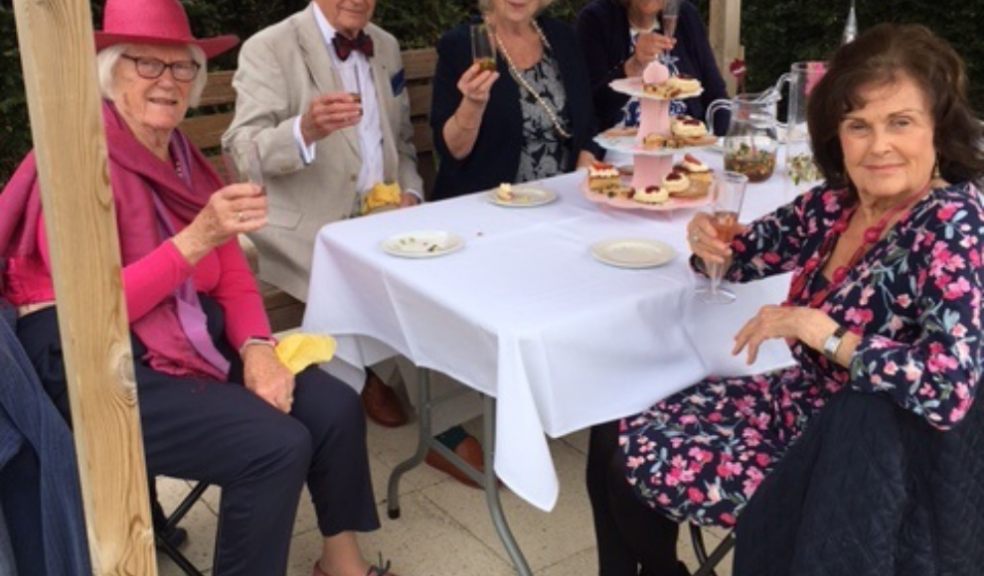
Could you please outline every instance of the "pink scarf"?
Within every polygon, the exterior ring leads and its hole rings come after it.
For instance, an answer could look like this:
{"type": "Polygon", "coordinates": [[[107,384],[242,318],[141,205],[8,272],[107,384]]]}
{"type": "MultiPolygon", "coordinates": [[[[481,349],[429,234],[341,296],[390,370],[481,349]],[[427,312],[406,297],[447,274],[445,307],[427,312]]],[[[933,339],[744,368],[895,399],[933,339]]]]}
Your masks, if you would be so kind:
{"type": "MultiPolygon", "coordinates": [[[[151,193],[156,193],[164,207],[178,223],[178,230],[190,223],[207,202],[211,193],[222,186],[222,182],[205,157],[177,131],[173,132],[172,143],[190,150],[188,170],[190,185],[178,177],[171,165],[155,156],[134,137],[111,103],[104,102],[103,115],[109,154],[109,174],[114,197],[122,263],[126,266],[148,254],[164,241],[151,193]]],[[[225,381],[226,375],[198,353],[178,317],[175,296],[169,296],[139,320],[131,323],[131,328],[148,350],[143,360],[157,371],[178,376],[202,376],[225,381]]],[[[42,260],[36,240],[41,204],[35,159],[32,151],[20,165],[0,196],[0,267],[13,258],[42,260]]]]}

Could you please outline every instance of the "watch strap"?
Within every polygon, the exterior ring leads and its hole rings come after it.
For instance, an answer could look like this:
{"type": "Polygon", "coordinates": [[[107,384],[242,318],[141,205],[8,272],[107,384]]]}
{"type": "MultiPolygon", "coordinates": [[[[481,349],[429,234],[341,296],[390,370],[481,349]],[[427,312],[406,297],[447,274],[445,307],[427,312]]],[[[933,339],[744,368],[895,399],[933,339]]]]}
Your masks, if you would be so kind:
{"type": "Polygon", "coordinates": [[[822,352],[825,357],[832,361],[836,360],[836,354],[847,331],[847,329],[843,326],[838,326],[832,334],[828,336],[824,342],[822,352]]]}

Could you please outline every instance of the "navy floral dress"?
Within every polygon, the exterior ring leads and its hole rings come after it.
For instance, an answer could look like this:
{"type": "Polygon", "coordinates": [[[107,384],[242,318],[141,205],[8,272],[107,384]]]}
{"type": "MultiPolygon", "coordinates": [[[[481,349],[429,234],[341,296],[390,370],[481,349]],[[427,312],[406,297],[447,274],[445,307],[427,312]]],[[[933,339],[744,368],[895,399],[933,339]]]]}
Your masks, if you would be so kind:
{"type": "MultiPolygon", "coordinates": [[[[765,374],[736,378],[710,378],[659,403],[642,413],[621,421],[619,444],[624,453],[627,479],[644,501],[673,519],[705,525],[734,526],[738,514],[764,478],[832,395],[846,387],[856,391],[889,394],[900,406],[924,418],[932,426],[945,431],[958,423],[972,406],[983,363],[981,307],[984,278],[982,243],[984,236],[984,199],[973,185],[961,184],[933,190],[923,198],[877,243],[819,305],[824,312],[862,338],[848,370],[827,360],[823,355],[796,341],[791,347],[797,366],[765,374]]],[[[733,242],[734,257],[727,279],[743,283],[791,270],[807,287],[792,305],[807,306],[812,294],[827,282],[820,272],[829,253],[821,249],[846,209],[844,192],[818,187],[755,223],[733,242]],[[813,255],[820,256],[820,266],[807,265],[813,255]]]]}

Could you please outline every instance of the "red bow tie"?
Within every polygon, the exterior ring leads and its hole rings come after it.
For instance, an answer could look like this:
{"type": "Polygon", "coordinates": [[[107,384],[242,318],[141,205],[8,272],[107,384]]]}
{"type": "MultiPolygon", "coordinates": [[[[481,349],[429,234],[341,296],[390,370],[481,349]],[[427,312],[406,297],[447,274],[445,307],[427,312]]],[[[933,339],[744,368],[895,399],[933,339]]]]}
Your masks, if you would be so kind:
{"type": "Polygon", "coordinates": [[[367,58],[371,58],[374,53],[373,40],[361,30],[355,39],[351,39],[339,33],[335,34],[332,41],[334,47],[337,55],[342,61],[346,61],[353,50],[361,51],[367,58]]]}

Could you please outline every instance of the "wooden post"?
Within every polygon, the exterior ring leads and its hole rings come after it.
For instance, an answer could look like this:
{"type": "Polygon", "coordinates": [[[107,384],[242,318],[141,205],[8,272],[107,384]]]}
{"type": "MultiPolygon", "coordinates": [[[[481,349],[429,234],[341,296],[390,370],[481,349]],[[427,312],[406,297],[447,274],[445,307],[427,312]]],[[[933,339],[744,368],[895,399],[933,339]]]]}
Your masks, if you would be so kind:
{"type": "Polygon", "coordinates": [[[14,0],[15,15],[41,189],[59,319],[93,571],[96,575],[156,576],[157,570],[147,493],[147,482],[126,312],[121,289],[121,270],[113,197],[109,187],[105,140],[97,84],[89,0],[14,0]]]}
{"type": "Polygon", "coordinates": [[[744,59],[744,49],[740,41],[741,15],[741,0],[710,0],[710,10],[709,39],[719,68],[725,80],[729,93],[734,94],[735,90],[735,79],[729,71],[729,66],[734,59],[739,58],[744,59]]]}

